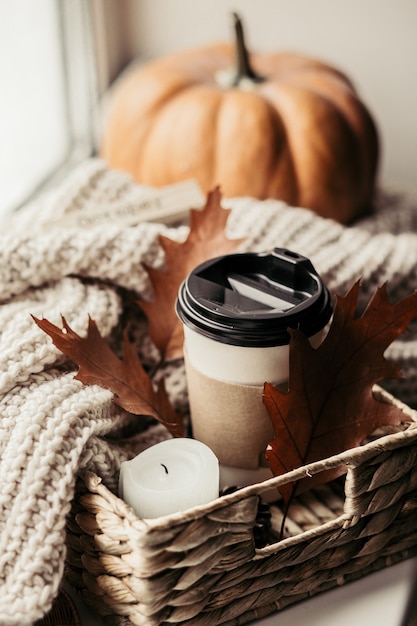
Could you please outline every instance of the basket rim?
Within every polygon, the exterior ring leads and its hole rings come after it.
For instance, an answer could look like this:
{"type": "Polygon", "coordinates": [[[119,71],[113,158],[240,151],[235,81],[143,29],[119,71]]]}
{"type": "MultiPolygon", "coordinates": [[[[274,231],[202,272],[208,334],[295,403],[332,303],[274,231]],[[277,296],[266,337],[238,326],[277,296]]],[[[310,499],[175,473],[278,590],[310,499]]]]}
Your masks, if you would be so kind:
{"type": "Polygon", "coordinates": [[[294,482],[341,465],[345,465],[352,468],[384,451],[393,450],[417,439],[417,411],[411,408],[376,384],[373,388],[373,395],[377,400],[390,404],[394,404],[402,410],[411,423],[402,431],[382,436],[375,440],[320,460],[299,467],[286,473],[255,484],[243,487],[229,494],[221,496],[206,504],[199,505],[189,509],[154,518],[139,518],[130,506],[103,484],[102,480],[97,474],[88,470],[79,472],[79,476],[83,481],[90,492],[100,495],[106,499],[116,511],[134,525],[136,530],[147,533],[160,530],[178,523],[186,523],[247,498],[254,497],[259,498],[262,493],[290,482],[294,482]]]}

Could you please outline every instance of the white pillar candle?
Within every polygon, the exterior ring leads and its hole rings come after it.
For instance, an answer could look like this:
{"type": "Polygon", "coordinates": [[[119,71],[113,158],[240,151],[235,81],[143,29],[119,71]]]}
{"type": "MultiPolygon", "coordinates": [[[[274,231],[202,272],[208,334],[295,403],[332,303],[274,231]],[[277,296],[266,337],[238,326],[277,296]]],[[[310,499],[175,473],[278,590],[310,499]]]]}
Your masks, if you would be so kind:
{"type": "Polygon", "coordinates": [[[131,460],[121,463],[119,483],[119,493],[121,498],[132,507],[137,515],[142,518],[153,518],[188,509],[197,505],[206,504],[219,496],[219,465],[217,457],[207,445],[194,439],[184,438],[176,438],[163,441],[147,449],[131,460]]]}

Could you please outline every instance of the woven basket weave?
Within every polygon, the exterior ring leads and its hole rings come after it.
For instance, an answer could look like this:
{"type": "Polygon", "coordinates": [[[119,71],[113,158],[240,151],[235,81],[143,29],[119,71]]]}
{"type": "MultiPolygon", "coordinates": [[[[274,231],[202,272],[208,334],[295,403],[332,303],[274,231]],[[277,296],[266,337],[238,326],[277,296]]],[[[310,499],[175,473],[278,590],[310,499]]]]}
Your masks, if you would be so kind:
{"type": "Polygon", "coordinates": [[[176,514],[151,520],[140,520],[125,503],[105,487],[98,476],[89,473],[80,478],[68,527],[67,577],[80,589],[86,602],[109,623],[142,626],[177,624],[188,626],[240,625],[263,617],[284,607],[417,554],[417,413],[376,386],[374,392],[378,400],[398,405],[404,411],[404,427],[397,432],[374,438],[361,446],[270,480],[238,490],[209,504],[176,514]],[[290,508],[283,538],[278,538],[283,515],[278,501],[270,506],[272,527],[269,531],[269,542],[262,548],[255,548],[254,536],[260,495],[275,486],[340,465],[348,469],[345,478],[302,494],[290,508]]]}

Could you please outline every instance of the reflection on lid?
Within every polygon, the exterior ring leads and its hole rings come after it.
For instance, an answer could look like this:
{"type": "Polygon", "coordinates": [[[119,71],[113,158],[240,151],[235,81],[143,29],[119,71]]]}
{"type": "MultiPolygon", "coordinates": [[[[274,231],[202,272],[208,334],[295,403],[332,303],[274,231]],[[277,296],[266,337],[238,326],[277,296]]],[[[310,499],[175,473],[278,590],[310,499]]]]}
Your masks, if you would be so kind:
{"type": "MultiPolygon", "coordinates": [[[[263,304],[268,308],[281,311],[287,311],[310,296],[307,294],[284,288],[284,285],[279,288],[274,284],[273,292],[266,289],[265,285],[262,285],[261,280],[253,280],[248,276],[244,277],[237,274],[228,274],[228,281],[233,290],[239,294],[252,301],[254,305],[258,305],[255,309],[263,309],[258,304],[263,304]]],[[[227,301],[227,296],[225,296],[225,304],[227,301]]]]}

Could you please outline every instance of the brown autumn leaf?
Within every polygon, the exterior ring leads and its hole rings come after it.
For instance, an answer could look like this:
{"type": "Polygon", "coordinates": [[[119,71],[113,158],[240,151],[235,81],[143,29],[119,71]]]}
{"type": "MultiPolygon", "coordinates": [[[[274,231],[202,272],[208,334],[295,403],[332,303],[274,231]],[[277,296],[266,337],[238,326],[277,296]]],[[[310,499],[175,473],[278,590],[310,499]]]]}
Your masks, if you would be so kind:
{"type": "Polygon", "coordinates": [[[175,312],[175,303],[180,285],[187,276],[197,265],[213,257],[233,252],[243,240],[239,239],[228,239],[225,234],[225,228],[230,210],[221,208],[221,191],[218,186],[208,194],[205,206],[202,210],[190,210],[190,229],[187,238],[184,242],[178,242],[164,236],[160,236],[160,241],[165,253],[165,271],[147,267],[148,272],[154,289],[154,296],[151,302],[138,301],[148,320],[149,333],[153,341],[160,351],[163,360],[179,358],[183,356],[183,336],[182,325],[175,312]]]}
{"type": "MultiPolygon", "coordinates": [[[[289,383],[287,392],[277,389],[267,382],[264,386],[264,401],[273,424],[274,437],[267,449],[266,455],[272,472],[276,476],[309,463],[321,460],[357,446],[380,426],[401,423],[404,419],[404,413],[395,406],[379,402],[373,397],[372,388],[377,382],[402,376],[399,366],[384,359],[384,352],[399,334],[405,331],[410,321],[417,316],[417,295],[413,294],[394,305],[390,304],[385,285],[377,289],[361,317],[355,317],[360,286],[358,281],[343,298],[337,298],[332,325],[324,342],[316,349],[312,348],[307,338],[298,330],[291,330],[289,383]]],[[[318,484],[331,480],[344,473],[344,469],[340,467],[278,488],[287,506],[295,494],[318,484]]]]}
{"type": "Polygon", "coordinates": [[[184,436],[184,429],[181,416],[177,414],[170,403],[162,383],[155,392],[151,381],[142,366],[133,344],[128,339],[126,332],[124,336],[123,349],[124,359],[120,360],[113,352],[101,335],[95,322],[89,317],[87,336],[82,338],[72,330],[62,315],[62,329],[45,319],[38,319],[32,316],[36,324],[51,337],[55,346],[78,365],[79,369],[75,378],[88,385],[98,385],[108,389],[114,393],[114,402],[132,414],[151,416],[163,424],[175,436],[184,436]]]}

